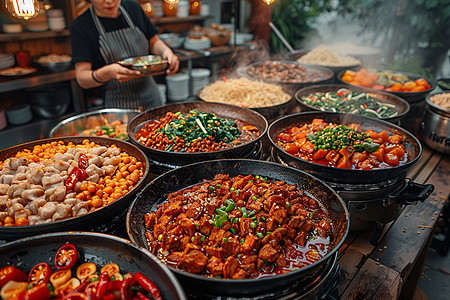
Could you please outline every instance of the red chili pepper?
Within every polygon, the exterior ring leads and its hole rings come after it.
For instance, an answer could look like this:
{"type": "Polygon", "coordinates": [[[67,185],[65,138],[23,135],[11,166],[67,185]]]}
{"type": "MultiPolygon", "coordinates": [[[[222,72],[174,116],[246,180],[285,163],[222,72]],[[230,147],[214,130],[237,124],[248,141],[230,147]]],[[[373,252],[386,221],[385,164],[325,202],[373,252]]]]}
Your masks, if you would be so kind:
{"type": "Polygon", "coordinates": [[[368,109],[366,108],[369,107],[365,104],[363,104],[364,108],[368,109]]]}
{"type": "Polygon", "coordinates": [[[123,300],[129,300],[131,299],[131,295],[129,294],[128,289],[135,284],[136,284],[136,280],[131,273],[128,273],[122,282],[120,289],[120,299],[123,300]]]}
{"type": "Polygon", "coordinates": [[[108,281],[107,291],[120,291],[123,281],[119,280],[108,281]]]}
{"type": "Polygon", "coordinates": [[[136,295],[137,299],[140,300],[151,300],[151,299],[147,297],[141,292],[137,292],[136,295]]]}
{"type": "Polygon", "coordinates": [[[155,300],[162,299],[161,295],[159,290],[153,282],[140,272],[137,272],[134,276],[134,277],[139,285],[152,295],[155,300]]]}
{"type": "Polygon", "coordinates": [[[93,300],[97,300],[99,299],[96,295],[95,291],[98,285],[98,281],[96,282],[92,282],[88,283],[88,284],[85,289],[84,292],[87,296],[88,299],[93,300]]]}
{"type": "Polygon", "coordinates": [[[69,300],[91,300],[91,298],[87,298],[89,297],[85,294],[80,292],[74,293],[70,292],[72,293],[70,293],[66,295],[61,298],[58,298],[58,300],[61,299],[61,300],[65,299],[69,300]]]}
{"type": "Polygon", "coordinates": [[[80,177],[80,169],[76,167],[74,167],[74,168],[69,175],[67,180],[66,181],[65,185],[67,190],[70,190],[74,188],[80,177]]]}
{"type": "Polygon", "coordinates": [[[47,283],[43,283],[36,285],[29,289],[20,293],[18,299],[21,300],[43,300],[50,299],[51,295],[50,291],[47,286],[47,283]]]}
{"type": "Polygon", "coordinates": [[[81,169],[86,169],[89,165],[89,161],[88,157],[84,154],[80,154],[78,160],[78,167],[81,169]]]}
{"type": "Polygon", "coordinates": [[[53,272],[53,271],[50,265],[46,263],[42,262],[34,266],[30,272],[28,276],[28,283],[33,283],[31,284],[35,285],[45,282],[43,283],[48,283],[53,272]]]}
{"type": "Polygon", "coordinates": [[[85,169],[81,169],[80,172],[80,176],[79,180],[82,181],[86,180],[88,177],[88,175],[85,169]]]}
{"type": "Polygon", "coordinates": [[[222,79],[224,80],[222,81],[227,81],[227,79],[224,75],[222,79]]]}
{"type": "Polygon", "coordinates": [[[20,282],[27,281],[27,274],[22,271],[14,266],[10,265],[6,266],[1,269],[0,270],[0,288],[4,286],[8,281],[12,280],[20,282]]]}
{"type": "Polygon", "coordinates": [[[107,272],[102,272],[104,273],[101,273],[95,294],[98,299],[101,299],[105,294],[107,290],[108,284],[108,283],[110,280],[110,278],[107,272]]]}
{"type": "Polygon", "coordinates": [[[76,263],[78,259],[78,252],[73,244],[65,244],[58,249],[55,256],[55,266],[56,268],[61,270],[68,269],[72,268],[76,263]]]}

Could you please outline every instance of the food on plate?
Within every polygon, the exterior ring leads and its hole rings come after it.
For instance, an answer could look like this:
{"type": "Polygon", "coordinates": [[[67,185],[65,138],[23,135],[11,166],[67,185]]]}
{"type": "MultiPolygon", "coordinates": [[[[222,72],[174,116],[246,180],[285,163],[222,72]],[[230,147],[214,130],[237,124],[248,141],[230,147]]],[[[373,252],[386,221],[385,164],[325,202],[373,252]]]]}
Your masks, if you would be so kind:
{"type": "Polygon", "coordinates": [[[211,84],[205,87],[200,91],[199,96],[202,100],[210,102],[217,102],[252,108],[267,107],[278,105],[287,102],[291,98],[288,94],[284,92],[282,86],[276,84],[266,83],[261,80],[250,80],[244,77],[237,79],[228,79],[218,80],[211,84]]]}
{"type": "Polygon", "coordinates": [[[10,227],[42,224],[85,215],[108,205],[128,193],[143,178],[144,172],[143,163],[114,145],[108,147],[97,144],[86,139],[80,144],[75,144],[71,142],[55,141],[38,145],[31,149],[25,149],[0,162],[0,226],[10,227]]]}
{"type": "Polygon", "coordinates": [[[0,75],[5,76],[14,76],[27,75],[36,72],[37,70],[36,68],[28,67],[23,67],[15,66],[17,67],[8,68],[0,70],[0,75]]]}
{"type": "Polygon", "coordinates": [[[432,88],[425,78],[419,78],[414,80],[402,73],[390,71],[375,72],[371,72],[365,69],[361,69],[357,71],[346,70],[341,78],[344,81],[354,85],[366,87],[381,90],[396,92],[418,92],[427,90],[432,88]]]}
{"type": "Polygon", "coordinates": [[[313,64],[325,66],[336,67],[355,66],[361,64],[361,61],[351,56],[343,55],[334,52],[324,45],[320,45],[315,48],[304,55],[297,59],[298,62],[309,64],[313,64]]]}
{"type": "MultiPolygon", "coordinates": [[[[122,140],[128,140],[127,129],[127,123],[124,123],[121,119],[117,119],[110,123],[106,121],[106,123],[99,125],[89,124],[92,126],[85,126],[89,129],[84,130],[82,134],[88,136],[98,136],[103,137],[114,138],[122,140]]],[[[97,118],[92,118],[92,121],[96,122],[97,118]]],[[[86,123],[88,124],[90,123],[89,118],[86,123]]]]}
{"type": "Polygon", "coordinates": [[[152,56],[150,57],[146,56],[142,56],[144,57],[140,57],[134,60],[133,65],[136,66],[144,66],[148,65],[157,64],[163,63],[163,58],[159,56],[152,56]]]}
{"type": "Polygon", "coordinates": [[[322,71],[317,69],[312,68],[308,68],[299,64],[294,63],[290,63],[278,61],[265,61],[255,65],[248,65],[247,71],[250,75],[265,80],[266,80],[295,83],[316,82],[321,81],[326,79],[322,71]]]}
{"type": "Polygon", "coordinates": [[[240,279],[249,278],[261,278],[287,273],[317,262],[329,252],[333,229],[331,219],[319,203],[296,185],[270,179],[257,175],[240,175],[232,177],[227,174],[217,174],[214,178],[168,195],[168,201],[158,206],[156,210],[145,215],[146,236],[150,250],[168,265],[185,271],[211,277],[240,279]]]}
{"type": "Polygon", "coordinates": [[[333,92],[318,92],[310,94],[311,95],[301,97],[302,102],[306,104],[317,108],[323,111],[329,111],[343,113],[350,113],[369,116],[369,117],[384,118],[395,117],[398,113],[395,109],[395,105],[393,104],[380,101],[366,92],[360,92],[343,88],[333,92]]]}
{"type": "Polygon", "coordinates": [[[404,164],[408,161],[408,154],[402,144],[402,136],[396,134],[389,136],[385,131],[377,132],[372,129],[362,132],[360,124],[351,124],[347,126],[333,123],[328,123],[321,119],[314,119],[311,123],[292,126],[279,133],[276,139],[276,143],[288,153],[306,161],[336,168],[368,170],[380,168],[386,168],[395,167],[404,164]]]}
{"type": "Polygon", "coordinates": [[[60,54],[48,54],[50,55],[45,55],[38,58],[36,61],[41,64],[56,63],[71,61],[72,57],[70,55],[60,54]]]}
{"type": "Polygon", "coordinates": [[[257,127],[237,119],[233,120],[219,117],[212,113],[203,113],[196,110],[192,110],[185,114],[168,112],[162,119],[149,121],[136,133],[136,137],[139,142],[146,146],[154,149],[172,152],[208,152],[231,148],[254,140],[261,135],[257,127]]]}
{"type": "Polygon", "coordinates": [[[2,299],[20,299],[36,300],[59,299],[85,300],[90,299],[153,299],[158,300],[162,299],[159,289],[150,279],[140,272],[133,274],[123,270],[115,263],[100,265],[96,262],[84,262],[75,245],[71,244],[64,244],[57,251],[57,256],[54,262],[55,269],[46,262],[37,263],[31,270],[21,270],[19,266],[8,265],[0,269],[0,291],[2,299]],[[70,249],[70,252],[64,252],[64,258],[71,262],[71,263],[60,269],[58,253],[60,253],[65,249],[70,249]],[[25,271],[29,274],[27,278],[25,271]]]}
{"type": "Polygon", "coordinates": [[[438,106],[446,110],[450,110],[450,93],[438,93],[440,94],[436,94],[429,97],[430,102],[431,102],[437,106],[438,106]]]}
{"type": "Polygon", "coordinates": [[[450,89],[450,82],[446,82],[442,80],[438,80],[438,84],[444,89],[450,89]]]}

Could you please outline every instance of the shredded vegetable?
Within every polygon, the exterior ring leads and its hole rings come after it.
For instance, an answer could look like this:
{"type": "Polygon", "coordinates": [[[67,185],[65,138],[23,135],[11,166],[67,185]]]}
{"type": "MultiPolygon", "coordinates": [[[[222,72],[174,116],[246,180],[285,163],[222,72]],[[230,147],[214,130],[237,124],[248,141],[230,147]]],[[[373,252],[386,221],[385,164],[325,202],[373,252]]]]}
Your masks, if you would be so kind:
{"type": "Polygon", "coordinates": [[[368,93],[361,93],[356,91],[345,89],[340,89],[335,92],[319,92],[300,98],[306,104],[317,108],[323,111],[328,111],[342,113],[349,113],[362,115],[379,118],[387,118],[396,116],[398,113],[395,109],[395,105],[393,104],[379,101],[375,98],[371,97],[368,93]]]}

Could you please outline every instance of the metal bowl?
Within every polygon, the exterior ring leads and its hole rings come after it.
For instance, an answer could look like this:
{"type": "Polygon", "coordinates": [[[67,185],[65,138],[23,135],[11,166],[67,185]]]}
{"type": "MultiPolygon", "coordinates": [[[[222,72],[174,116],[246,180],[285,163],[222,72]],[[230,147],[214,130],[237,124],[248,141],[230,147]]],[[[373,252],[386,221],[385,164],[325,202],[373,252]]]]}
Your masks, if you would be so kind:
{"type": "MultiPolygon", "coordinates": [[[[41,234],[60,231],[85,230],[89,230],[108,222],[126,210],[135,194],[145,185],[149,172],[149,163],[145,154],[137,147],[127,142],[115,139],[96,137],[89,137],[88,139],[97,144],[108,147],[114,144],[143,164],[144,174],[141,180],[126,194],[117,200],[102,208],[82,216],[65,219],[53,222],[35,225],[8,227],[0,226],[0,239],[12,240],[33,235],[41,234]]],[[[41,145],[47,143],[62,141],[66,144],[72,142],[75,144],[81,144],[87,137],[63,137],[59,138],[52,138],[39,140],[26,143],[5,149],[0,151],[0,162],[13,156],[18,152],[27,149],[31,150],[37,145],[41,145]]]]}
{"type": "Polygon", "coordinates": [[[157,36],[162,40],[170,47],[173,49],[175,48],[179,48],[182,46],[185,39],[184,37],[176,33],[162,33],[157,36]]]}
{"type": "Polygon", "coordinates": [[[450,78],[438,78],[440,79],[436,79],[436,81],[438,85],[441,89],[445,91],[449,91],[450,89],[450,78]]]}
{"type": "Polygon", "coordinates": [[[161,56],[151,55],[144,55],[146,56],[130,57],[118,62],[121,65],[130,69],[139,71],[143,74],[150,75],[155,75],[163,73],[169,68],[169,64],[167,60],[163,59],[161,56]]]}
{"type": "Polygon", "coordinates": [[[371,97],[377,99],[378,101],[395,105],[395,110],[399,113],[396,116],[387,118],[380,118],[384,120],[391,122],[396,122],[402,119],[410,110],[410,106],[408,102],[401,98],[392,94],[376,90],[368,89],[361,87],[356,87],[352,86],[351,89],[348,85],[338,84],[331,84],[329,85],[317,85],[303,88],[295,93],[295,97],[296,101],[301,105],[302,111],[321,111],[319,108],[309,105],[302,101],[302,97],[307,96],[314,93],[321,92],[335,92],[342,88],[350,89],[361,93],[367,93],[371,97]]]}
{"type": "Polygon", "coordinates": [[[23,271],[27,274],[35,265],[42,262],[46,262],[52,265],[57,250],[66,243],[71,243],[76,247],[80,255],[80,261],[92,262],[100,266],[103,266],[109,263],[116,263],[123,274],[130,273],[134,274],[140,272],[146,276],[155,283],[161,293],[162,299],[185,300],[186,296],[179,282],[169,269],[146,249],[140,248],[132,244],[127,240],[113,236],[99,233],[85,232],[61,232],[57,233],[40,235],[27,238],[8,243],[0,247],[0,267],[8,265],[14,265],[23,271]]]}
{"type": "Polygon", "coordinates": [[[160,176],[147,185],[136,198],[128,210],[126,222],[128,235],[131,241],[141,247],[148,249],[147,240],[145,236],[144,214],[155,210],[157,206],[167,201],[168,194],[202,182],[206,179],[213,179],[216,174],[227,174],[231,176],[255,174],[277,180],[284,180],[290,184],[295,184],[306,191],[319,201],[331,218],[334,230],[329,252],[320,260],[303,268],[285,274],[255,279],[230,279],[210,278],[169,267],[176,275],[185,289],[193,291],[201,295],[209,294],[216,297],[203,297],[202,299],[217,299],[221,298],[228,299],[263,299],[258,297],[252,298],[253,295],[271,291],[275,292],[295,282],[300,285],[310,282],[321,269],[330,260],[343,244],[349,229],[349,216],[345,204],[338,194],[325,183],[306,173],[297,169],[265,161],[241,159],[230,159],[226,160],[214,160],[197,163],[181,167],[168,172],[160,176]]]}
{"type": "Polygon", "coordinates": [[[163,163],[181,166],[196,162],[214,159],[244,157],[253,151],[256,144],[265,136],[268,125],[267,120],[260,114],[249,109],[232,105],[217,103],[206,103],[198,101],[196,102],[188,102],[173,104],[155,108],[144,112],[138,115],[131,120],[128,126],[128,135],[131,141],[146,153],[150,159],[163,163]],[[158,120],[166,115],[167,111],[175,113],[179,111],[184,114],[193,109],[198,109],[200,112],[213,113],[219,117],[231,119],[238,119],[259,128],[260,136],[254,140],[231,148],[217,151],[188,153],[184,152],[172,152],[159,150],[148,147],[140,143],[136,137],[136,133],[148,122],[154,120],[158,120]]]}
{"type": "Polygon", "coordinates": [[[132,118],[140,113],[140,110],[124,109],[100,109],[102,110],[93,111],[73,116],[66,119],[60,122],[51,129],[50,133],[50,137],[82,136],[84,130],[93,129],[97,126],[109,124],[116,120],[122,120],[124,124],[127,124],[132,118]]]}
{"type": "Polygon", "coordinates": [[[61,72],[67,70],[71,65],[71,60],[67,60],[69,61],[57,62],[51,62],[43,63],[35,61],[35,63],[42,67],[51,71],[52,72],[61,72]]]}

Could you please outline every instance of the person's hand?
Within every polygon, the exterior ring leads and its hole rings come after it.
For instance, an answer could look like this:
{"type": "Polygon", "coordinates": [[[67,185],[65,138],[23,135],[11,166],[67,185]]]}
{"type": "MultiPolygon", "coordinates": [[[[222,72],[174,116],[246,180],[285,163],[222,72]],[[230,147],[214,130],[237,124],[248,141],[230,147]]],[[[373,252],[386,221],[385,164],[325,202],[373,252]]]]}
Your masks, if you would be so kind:
{"type": "Polygon", "coordinates": [[[179,61],[178,56],[177,56],[169,49],[167,49],[162,55],[162,57],[168,61],[169,65],[169,67],[167,71],[166,72],[167,75],[175,74],[178,71],[179,67],[179,61]]]}
{"type": "Polygon", "coordinates": [[[104,78],[108,80],[112,79],[116,79],[120,82],[128,81],[129,80],[144,76],[140,71],[128,69],[129,68],[124,67],[117,63],[113,63],[102,68],[101,73],[101,79],[103,80],[104,78]]]}

